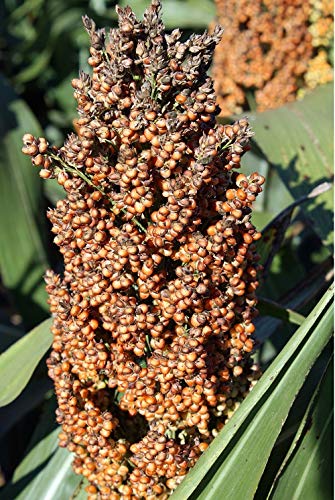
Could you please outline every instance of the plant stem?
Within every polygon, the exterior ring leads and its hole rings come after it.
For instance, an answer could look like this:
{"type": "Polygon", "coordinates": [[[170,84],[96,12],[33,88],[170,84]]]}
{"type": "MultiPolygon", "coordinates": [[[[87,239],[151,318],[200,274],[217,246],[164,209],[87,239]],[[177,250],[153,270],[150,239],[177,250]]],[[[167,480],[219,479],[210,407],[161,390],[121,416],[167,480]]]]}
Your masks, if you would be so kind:
{"type": "MultiPolygon", "coordinates": [[[[77,175],[82,179],[89,185],[100,192],[103,196],[107,198],[111,204],[114,209],[116,203],[110,198],[108,196],[102,188],[93,183],[93,181],[82,172],[74,166],[71,166],[65,162],[58,156],[53,153],[49,150],[47,154],[54,160],[62,165],[65,170],[77,175]]],[[[144,233],[146,230],[143,225],[134,217],[131,219],[144,233]]],[[[126,215],[126,211],[123,207],[120,211],[126,215]]]]}

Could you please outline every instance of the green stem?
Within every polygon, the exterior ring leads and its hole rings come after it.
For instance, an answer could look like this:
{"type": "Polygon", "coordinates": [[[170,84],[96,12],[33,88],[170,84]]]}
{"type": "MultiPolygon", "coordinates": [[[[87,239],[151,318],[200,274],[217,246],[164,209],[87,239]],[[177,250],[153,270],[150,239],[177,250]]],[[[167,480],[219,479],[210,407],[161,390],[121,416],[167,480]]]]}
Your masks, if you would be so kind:
{"type": "Polygon", "coordinates": [[[232,144],[233,140],[234,139],[230,139],[225,145],[222,145],[222,142],[219,148],[220,152],[226,149],[232,144]]]}
{"type": "MultiPolygon", "coordinates": [[[[66,163],[58,156],[50,152],[50,153],[47,154],[53,159],[58,162],[63,166],[65,170],[75,174],[79,176],[81,178],[88,184],[98,190],[103,196],[107,197],[107,196],[103,189],[95,185],[92,180],[74,166],[71,166],[66,163]]],[[[109,198],[108,198],[112,205],[114,205],[114,201],[109,198]]]]}
{"type": "Polygon", "coordinates": [[[149,335],[146,335],[145,339],[146,338],[147,349],[150,354],[152,353],[152,347],[151,349],[150,339],[149,335]]]}
{"type": "MultiPolygon", "coordinates": [[[[116,203],[110,198],[108,196],[102,188],[93,183],[93,181],[82,172],[74,166],[71,166],[63,161],[61,158],[50,151],[48,151],[48,155],[54,160],[62,165],[65,170],[77,175],[82,179],[89,185],[100,192],[103,196],[107,198],[111,204],[114,209],[116,203]]],[[[143,225],[134,217],[131,219],[144,233],[146,230],[143,225]]],[[[120,211],[126,215],[126,210],[123,208],[121,208],[120,211]]]]}

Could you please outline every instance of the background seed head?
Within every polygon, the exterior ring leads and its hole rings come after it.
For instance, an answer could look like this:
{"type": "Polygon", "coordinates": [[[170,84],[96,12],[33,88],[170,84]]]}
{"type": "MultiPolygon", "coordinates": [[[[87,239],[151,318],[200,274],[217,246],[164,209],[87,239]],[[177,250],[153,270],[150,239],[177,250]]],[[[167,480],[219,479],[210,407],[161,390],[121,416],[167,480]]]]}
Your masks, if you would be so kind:
{"type": "Polygon", "coordinates": [[[247,0],[215,0],[218,20],[224,27],[224,37],[215,52],[213,74],[222,117],[240,113],[250,107],[250,98],[254,101],[259,111],[277,107],[301,97],[310,89],[333,80],[330,52],[333,41],[334,18],[333,13],[333,0],[294,0],[258,0],[251,2],[247,0]]]}

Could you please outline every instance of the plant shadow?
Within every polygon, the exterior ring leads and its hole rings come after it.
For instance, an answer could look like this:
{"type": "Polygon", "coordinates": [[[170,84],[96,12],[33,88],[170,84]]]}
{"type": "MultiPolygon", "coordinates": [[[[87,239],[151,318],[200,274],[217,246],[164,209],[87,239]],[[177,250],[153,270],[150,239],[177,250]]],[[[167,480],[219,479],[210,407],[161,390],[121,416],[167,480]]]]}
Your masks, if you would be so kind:
{"type": "MultiPolygon", "coordinates": [[[[318,196],[309,197],[310,193],[318,188],[322,184],[328,184],[330,189],[333,183],[334,176],[330,173],[329,177],[324,175],[315,180],[311,178],[308,174],[302,175],[297,165],[299,160],[298,154],[295,154],[287,165],[271,163],[277,171],[279,175],[296,201],[304,197],[307,199],[303,202],[302,208],[307,220],[309,221],[311,227],[318,235],[322,241],[328,240],[333,230],[333,211],[330,207],[326,206],[326,201],[318,196]]],[[[328,247],[332,252],[333,246],[327,242],[328,247]]],[[[323,191],[321,190],[320,196],[323,191]]]]}

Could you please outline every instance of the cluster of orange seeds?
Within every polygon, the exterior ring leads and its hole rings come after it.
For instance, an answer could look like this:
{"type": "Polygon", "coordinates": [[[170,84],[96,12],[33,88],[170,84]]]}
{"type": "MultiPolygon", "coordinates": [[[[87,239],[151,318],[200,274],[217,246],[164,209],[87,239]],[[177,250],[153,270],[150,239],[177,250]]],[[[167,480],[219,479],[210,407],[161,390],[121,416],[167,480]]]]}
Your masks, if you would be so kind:
{"type": "Polygon", "coordinates": [[[333,81],[333,68],[329,60],[329,53],[333,46],[334,40],[334,0],[310,0],[311,7],[309,20],[310,24],[309,28],[312,38],[312,43],[315,55],[308,63],[308,68],[304,78],[307,88],[312,89],[318,86],[333,81]]]}
{"type": "Polygon", "coordinates": [[[333,0],[255,0],[215,0],[218,19],[224,30],[224,40],[219,44],[214,56],[213,75],[222,116],[228,116],[256,106],[259,111],[277,107],[294,100],[301,95],[301,89],[317,87],[316,86],[333,80],[332,70],[327,55],[333,32],[333,0]]]}
{"type": "Polygon", "coordinates": [[[67,194],[48,214],[64,263],[63,277],[49,271],[46,275],[54,339],[48,366],[58,399],[57,421],[61,424],[60,445],[74,453],[74,470],[89,480],[87,491],[90,499],[165,499],[181,481],[257,380],[259,373],[251,358],[259,265],[254,243],[260,236],[250,221],[252,205],[265,179],[257,173],[247,176],[236,172],[252,134],[246,118],[229,125],[217,124],[215,118],[218,113],[212,81],[206,73],[223,30],[218,26],[212,34],[194,35],[182,43],[179,29],[165,35],[160,15],[160,1],[153,0],[140,23],[130,8],[118,8],[119,28],[111,30],[107,38],[104,30],[96,30],[93,22],[84,16],[84,23],[91,40],[89,64],[94,68],[92,76],[82,73],[72,83],[79,113],[75,131],[61,148],[50,147],[45,139],[25,134],[23,152],[31,156],[43,178],[56,178],[67,194]]]}

